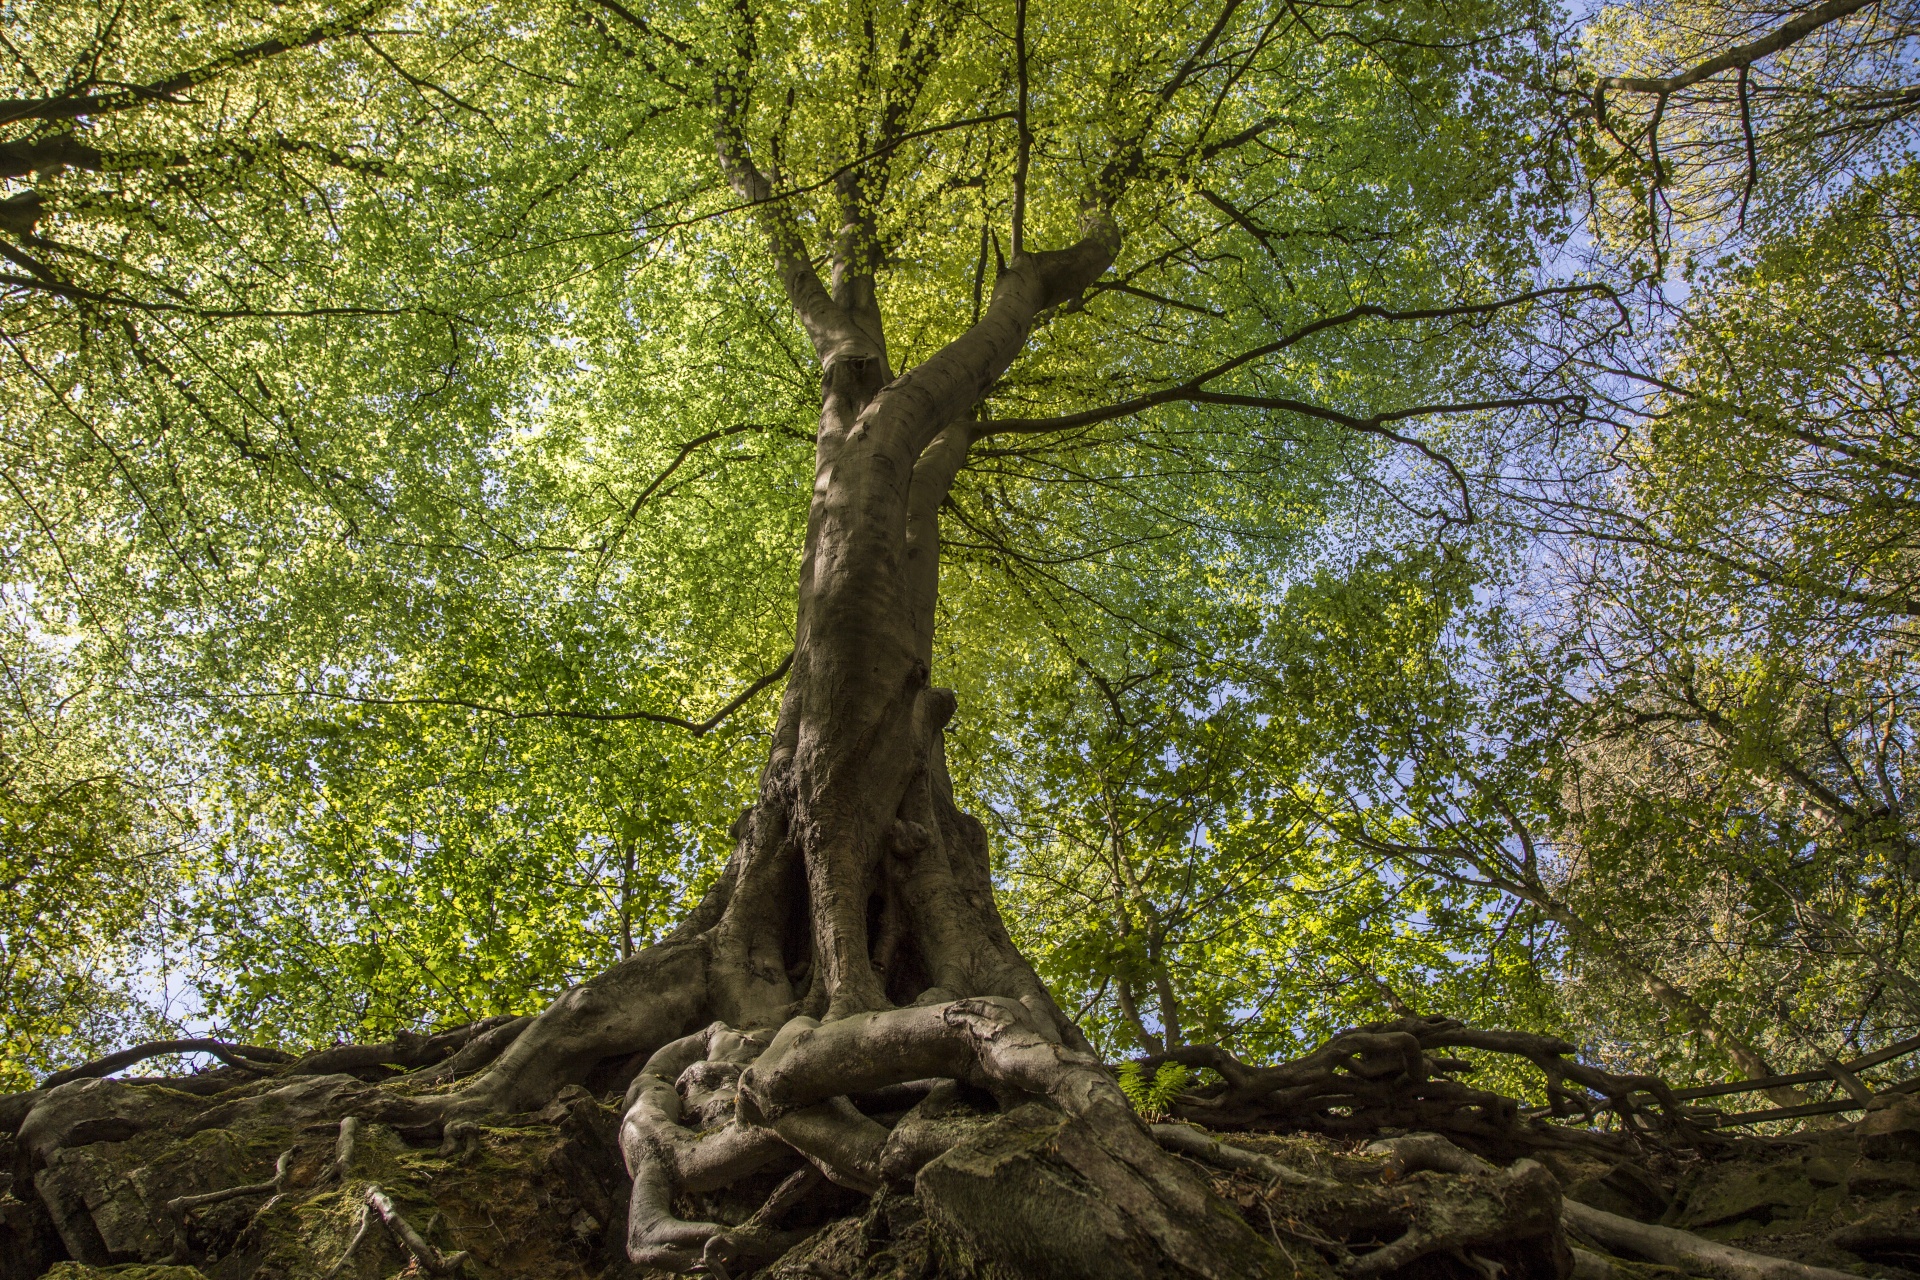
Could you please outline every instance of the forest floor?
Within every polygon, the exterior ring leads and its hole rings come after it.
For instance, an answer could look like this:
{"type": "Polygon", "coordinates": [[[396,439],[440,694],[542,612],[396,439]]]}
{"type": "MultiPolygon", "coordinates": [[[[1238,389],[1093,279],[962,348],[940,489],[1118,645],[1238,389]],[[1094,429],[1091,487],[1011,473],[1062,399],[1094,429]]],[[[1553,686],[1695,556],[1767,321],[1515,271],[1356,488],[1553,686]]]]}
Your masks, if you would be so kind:
{"type": "MultiPolygon", "coordinates": [[[[419,1125],[388,1104],[390,1085],[346,1073],[241,1080],[226,1066],[191,1078],[75,1081],[39,1093],[17,1124],[12,1171],[0,1173],[0,1280],[370,1280],[434,1274],[481,1280],[638,1280],[652,1274],[625,1258],[629,1181],[618,1150],[621,1094],[569,1086],[538,1113],[419,1125]]],[[[1845,1275],[1920,1280],[1920,1093],[1878,1099],[1863,1119],[1772,1137],[1720,1137],[1694,1148],[1571,1126],[1534,1124],[1533,1151],[1488,1163],[1445,1141],[1429,1148],[1403,1134],[1225,1133],[1158,1125],[1154,1133],[1200,1177],[1301,1276],[1385,1276],[1405,1280],[1710,1276],[1728,1280],[1813,1280],[1845,1275]],[[1384,1266],[1398,1230],[1445,1232],[1422,1197],[1446,1182],[1453,1207],[1494,1204],[1510,1225],[1473,1228],[1471,1246],[1413,1250],[1402,1265],[1384,1266]],[[1406,1209],[1383,1236],[1379,1207],[1393,1202],[1406,1209]],[[1456,1193],[1464,1183],[1490,1190],[1478,1199],[1456,1193]]],[[[1096,1199],[1069,1213],[1046,1209],[985,1227],[954,1207],[978,1180],[1035,1187],[1027,1204],[1070,1203],[1072,1135],[1033,1106],[991,1117],[912,1181],[868,1195],[822,1183],[778,1224],[799,1242],[753,1274],[772,1280],[918,1280],[1061,1275],[1059,1257],[1081,1258],[1085,1278],[1181,1274],[1103,1246],[1096,1199]],[[1050,1248],[1047,1270],[1022,1270],[1020,1232],[1085,1233],[1084,1250],[1050,1248]]],[[[737,1224],[760,1212],[783,1175],[772,1171],[685,1206],[688,1215],[737,1224]]]]}

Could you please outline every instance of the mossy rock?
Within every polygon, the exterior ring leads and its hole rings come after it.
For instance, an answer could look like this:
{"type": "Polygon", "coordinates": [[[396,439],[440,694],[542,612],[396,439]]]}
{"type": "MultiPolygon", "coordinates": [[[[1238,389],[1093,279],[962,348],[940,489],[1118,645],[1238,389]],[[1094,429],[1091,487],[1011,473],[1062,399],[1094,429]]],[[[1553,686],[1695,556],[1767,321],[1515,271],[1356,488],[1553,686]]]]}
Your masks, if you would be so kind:
{"type": "Polygon", "coordinates": [[[966,1275],[1045,1276],[1059,1280],[1144,1280],[1172,1274],[1228,1274],[1247,1278],[1334,1274],[1316,1257],[1296,1263],[1255,1233],[1207,1185],[1180,1168],[1152,1183],[1127,1162],[1127,1148],[1108,1145],[1135,1136],[1119,1126],[1105,1131],[1087,1117],[1073,1117],[1035,1104],[1005,1113],[975,1135],[925,1166],[916,1177],[916,1195],[928,1218],[937,1261],[949,1272],[966,1275]]]}
{"type": "Polygon", "coordinates": [[[1772,1165],[1728,1164],[1707,1170],[1691,1188],[1676,1226],[1688,1231],[1710,1231],[1711,1238],[1727,1239],[1758,1226],[1785,1219],[1802,1218],[1814,1204],[1818,1194],[1801,1161],[1791,1160],[1772,1165]]]}
{"type": "Polygon", "coordinates": [[[1920,1161],[1920,1093],[1890,1098],[1877,1099],[1855,1128],[1862,1154],[1870,1158],[1889,1161],[1920,1161]]]}

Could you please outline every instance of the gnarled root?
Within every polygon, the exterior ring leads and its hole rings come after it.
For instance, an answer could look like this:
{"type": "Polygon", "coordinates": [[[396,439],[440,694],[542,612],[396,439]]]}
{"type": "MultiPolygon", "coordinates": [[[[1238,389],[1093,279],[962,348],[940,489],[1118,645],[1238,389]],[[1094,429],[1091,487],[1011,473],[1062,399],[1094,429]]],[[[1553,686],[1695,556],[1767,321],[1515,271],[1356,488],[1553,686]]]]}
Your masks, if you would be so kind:
{"type": "MultiPolygon", "coordinates": [[[[1210,1223],[1206,1188],[1164,1157],[1095,1057],[1065,1045],[1019,1001],[982,997],[862,1014],[823,1024],[807,1016],[792,1019],[767,1041],[715,1024],[654,1053],[630,1087],[620,1140],[634,1180],[627,1251],[635,1262],[685,1271],[747,1256],[779,1241],[777,1218],[814,1189],[807,1179],[788,1177],[749,1223],[739,1228],[678,1218],[671,1210],[676,1196],[706,1190],[783,1163],[863,1194],[906,1183],[987,1122],[961,1095],[965,1089],[991,1094],[1003,1107],[1042,1101],[1044,1113],[1073,1119],[1090,1178],[1132,1195],[1143,1233],[1169,1252],[1201,1258],[1213,1247],[1200,1228],[1233,1238],[1233,1251],[1256,1259],[1272,1252],[1240,1223],[1210,1223]]],[[[966,1231],[968,1213],[961,1208],[955,1228],[966,1231]]]]}
{"type": "Polygon", "coordinates": [[[1561,1203],[1558,1184],[1542,1165],[1525,1158],[1502,1170],[1436,1134],[1416,1134],[1369,1143],[1365,1154],[1386,1156],[1381,1173],[1382,1184],[1405,1187],[1410,1180],[1435,1173],[1455,1175],[1453,1183],[1428,1183],[1428,1193],[1406,1203],[1404,1233],[1382,1247],[1355,1260],[1347,1269],[1354,1276],[1380,1276],[1437,1252],[1455,1256],[1472,1265],[1479,1259],[1491,1275],[1512,1268],[1486,1257],[1489,1247],[1517,1240],[1529,1243],[1534,1257],[1530,1271],[1551,1267],[1553,1274],[1567,1275],[1574,1262],[1558,1227],[1561,1203]]]}
{"type": "Polygon", "coordinates": [[[672,1212],[675,1194],[714,1190],[793,1154],[793,1149],[773,1130],[741,1125],[732,1115],[741,1074],[765,1046],[765,1041],[718,1024],[670,1043],[651,1056],[629,1088],[619,1140],[634,1182],[628,1220],[627,1254],[636,1263],[684,1271],[706,1262],[708,1245],[728,1235],[729,1229],[721,1223],[681,1220],[672,1212]]]}
{"type": "Polygon", "coordinates": [[[1266,1067],[1249,1066],[1217,1046],[1185,1046],[1143,1060],[1149,1070],[1168,1060],[1217,1073],[1219,1080],[1180,1097],[1173,1109],[1175,1116],[1214,1129],[1305,1131],[1354,1138],[1393,1129],[1439,1132],[1481,1153],[1507,1158],[1554,1148],[1605,1149],[1622,1156],[1643,1145],[1711,1151],[1727,1141],[1704,1127],[1657,1076],[1616,1076],[1574,1060],[1572,1043],[1543,1035],[1473,1028],[1448,1018],[1411,1016],[1343,1031],[1303,1058],[1266,1067]],[[1472,1064],[1445,1054],[1462,1047],[1524,1058],[1545,1073],[1548,1090],[1547,1117],[1591,1122],[1602,1110],[1618,1116],[1622,1137],[1546,1123],[1545,1117],[1523,1115],[1517,1100],[1466,1085],[1453,1077],[1472,1071],[1472,1064]]]}
{"type": "Polygon", "coordinates": [[[1338,1185],[1330,1180],[1302,1172],[1271,1157],[1222,1143],[1198,1127],[1176,1124],[1157,1124],[1152,1126],[1153,1138],[1165,1149],[1232,1172],[1249,1172],[1283,1185],[1326,1188],[1338,1185]]]}
{"type": "Polygon", "coordinates": [[[655,1053],[630,1087],[621,1141],[634,1182],[627,1249],[635,1262],[682,1271],[752,1265],[773,1255],[779,1216],[828,1180],[859,1192],[912,1186],[946,1249],[1017,1274],[1112,1276],[1174,1274],[1237,1276],[1331,1274],[1329,1260],[1355,1276],[1384,1276],[1436,1253],[1457,1253],[1471,1272],[1478,1258],[1542,1277],[1567,1275],[1572,1264],[1559,1230],[1559,1189],[1545,1169],[1529,1160],[1501,1170],[1437,1137],[1406,1139],[1386,1150],[1385,1180],[1358,1186],[1306,1172],[1184,1126],[1144,1126],[1096,1058],[1062,1043],[1021,1001],[992,997],[939,1002],[821,1022],[797,1016],[764,1040],[716,1023],[655,1053]],[[681,1219],[672,1212],[676,1198],[780,1166],[797,1169],[743,1226],[681,1219]],[[1233,1213],[1200,1176],[1161,1148],[1266,1185],[1267,1214],[1322,1224],[1289,1242],[1276,1230],[1266,1239],[1233,1213]]]}

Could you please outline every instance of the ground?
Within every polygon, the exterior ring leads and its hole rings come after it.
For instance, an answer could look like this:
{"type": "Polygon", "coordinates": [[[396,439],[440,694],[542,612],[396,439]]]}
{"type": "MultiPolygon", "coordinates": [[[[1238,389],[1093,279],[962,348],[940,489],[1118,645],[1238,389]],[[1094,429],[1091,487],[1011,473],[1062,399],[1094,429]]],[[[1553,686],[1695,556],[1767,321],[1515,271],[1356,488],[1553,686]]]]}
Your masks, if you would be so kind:
{"type": "MultiPolygon", "coordinates": [[[[1188,1200],[1143,1197],[1114,1172],[1124,1160],[1096,1125],[1039,1101],[1002,1109],[990,1095],[950,1089],[940,1107],[905,1110],[959,1142],[871,1195],[779,1166],[674,1204],[678,1217],[739,1225],[760,1210],[777,1184],[813,1180],[770,1225],[782,1251],[757,1272],[768,1280],[957,1280],[961,1277],[1390,1276],[1403,1280],[1568,1275],[1677,1276],[1688,1272],[1599,1258],[1600,1243],[1560,1224],[1560,1197],[1766,1255],[1888,1280],[1920,1276],[1920,1094],[1886,1099],[1861,1121],[1787,1135],[1716,1140],[1699,1149],[1617,1139],[1543,1144],[1523,1158],[1440,1169],[1378,1145],[1379,1134],[1222,1132],[1227,1151],[1207,1154],[1210,1138],[1156,1131],[1201,1192],[1188,1200]],[[1412,1251],[1402,1266],[1374,1266],[1421,1232],[1470,1244],[1412,1251]]],[[[80,1080],[37,1094],[18,1129],[12,1174],[0,1174],[0,1280],[371,1280],[436,1272],[479,1280],[638,1280],[652,1273],[626,1259],[629,1180],[619,1152],[622,1095],[570,1085],[538,1112],[449,1121],[433,1118],[432,1100],[456,1095],[458,1083],[328,1074],[289,1078],[221,1070],[177,1081],[80,1080]],[[367,1207],[377,1189],[398,1225],[367,1207]]]]}

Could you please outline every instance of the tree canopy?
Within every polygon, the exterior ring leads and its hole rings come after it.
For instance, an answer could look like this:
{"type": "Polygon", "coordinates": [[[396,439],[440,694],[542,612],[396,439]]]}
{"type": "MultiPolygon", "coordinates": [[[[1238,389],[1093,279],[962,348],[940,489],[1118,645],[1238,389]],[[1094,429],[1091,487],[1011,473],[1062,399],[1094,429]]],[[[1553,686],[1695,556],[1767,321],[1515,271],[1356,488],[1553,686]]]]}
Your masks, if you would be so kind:
{"type": "Polygon", "coordinates": [[[158,4],[9,4],[0,113],[6,700],[0,751],[6,1069],[19,1084],[141,1028],[201,1027],[298,1045],[528,1011],[666,931],[718,876],[773,732],[813,487],[822,373],[783,290],[832,255],[874,279],[892,370],[911,369],[979,320],[1010,260],[1074,244],[1099,205],[1121,236],[1110,270],[1046,313],[972,417],[973,450],[944,503],[934,678],[959,696],[948,739],[956,787],[989,822],[1009,924],[1064,1008],[1115,1056],[1204,1042],[1271,1056],[1384,1012],[1445,1013],[1574,1036],[1603,1058],[1748,1075],[1914,1034],[1920,1012],[1905,755],[1913,732],[1913,168],[1910,5],[1833,3],[1803,11],[1607,7],[1583,27],[1549,4],[911,4],[158,4]]]}

